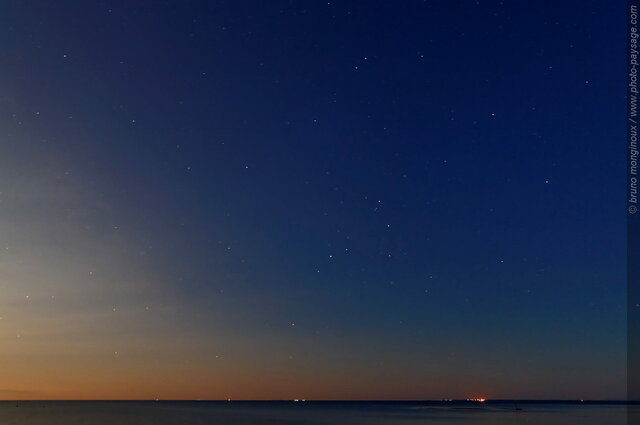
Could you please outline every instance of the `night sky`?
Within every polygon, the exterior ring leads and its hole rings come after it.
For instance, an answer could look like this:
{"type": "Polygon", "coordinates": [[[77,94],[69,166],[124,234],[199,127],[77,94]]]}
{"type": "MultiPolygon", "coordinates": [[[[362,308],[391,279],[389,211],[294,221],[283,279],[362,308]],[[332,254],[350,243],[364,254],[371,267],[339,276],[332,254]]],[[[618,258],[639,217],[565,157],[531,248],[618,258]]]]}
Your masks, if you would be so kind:
{"type": "Polygon", "coordinates": [[[625,157],[624,2],[596,1],[527,2],[469,1],[38,1],[6,0],[0,15],[0,399],[361,399],[524,398],[621,399],[625,389],[625,157]]]}

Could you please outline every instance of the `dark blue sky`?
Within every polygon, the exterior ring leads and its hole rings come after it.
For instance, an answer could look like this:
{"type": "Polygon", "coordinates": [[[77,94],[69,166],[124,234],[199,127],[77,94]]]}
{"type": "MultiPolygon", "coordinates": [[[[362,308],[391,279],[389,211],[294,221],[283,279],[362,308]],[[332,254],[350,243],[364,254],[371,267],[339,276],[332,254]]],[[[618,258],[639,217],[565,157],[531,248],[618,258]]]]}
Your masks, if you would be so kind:
{"type": "Polygon", "coordinates": [[[450,398],[478,395],[508,398],[620,398],[624,396],[624,160],[624,39],[624,5],[601,1],[530,2],[462,1],[170,1],[30,2],[8,1],[0,19],[3,141],[0,145],[1,234],[5,248],[0,264],[0,339],[11,346],[9,360],[44,347],[57,355],[32,358],[42,368],[39,380],[13,366],[8,391],[37,391],[55,398],[226,398],[450,398]],[[74,343],[77,362],[98,375],[67,381],[61,361],[74,343]],[[122,391],[102,374],[128,383],[122,391]]]}

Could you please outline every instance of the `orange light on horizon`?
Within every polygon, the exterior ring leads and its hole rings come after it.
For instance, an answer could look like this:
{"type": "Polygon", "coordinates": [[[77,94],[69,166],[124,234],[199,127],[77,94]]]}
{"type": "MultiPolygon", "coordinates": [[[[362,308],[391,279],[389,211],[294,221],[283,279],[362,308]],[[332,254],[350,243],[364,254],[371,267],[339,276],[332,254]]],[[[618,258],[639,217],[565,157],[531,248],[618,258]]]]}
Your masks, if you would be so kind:
{"type": "Polygon", "coordinates": [[[482,403],[486,401],[486,398],[469,398],[471,399],[467,399],[467,401],[479,402],[482,403]]]}

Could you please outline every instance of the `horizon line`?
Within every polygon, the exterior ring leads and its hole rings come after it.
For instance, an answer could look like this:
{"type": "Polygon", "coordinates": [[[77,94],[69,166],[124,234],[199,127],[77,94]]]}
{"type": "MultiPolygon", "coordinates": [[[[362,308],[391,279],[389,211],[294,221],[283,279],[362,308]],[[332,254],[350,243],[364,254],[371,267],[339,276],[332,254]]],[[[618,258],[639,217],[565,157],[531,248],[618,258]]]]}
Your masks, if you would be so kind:
{"type": "Polygon", "coordinates": [[[343,402],[379,402],[383,403],[404,402],[427,402],[448,403],[459,402],[476,403],[481,404],[495,402],[548,403],[611,403],[640,404],[640,400],[608,399],[509,399],[501,398],[491,399],[487,398],[482,401],[475,399],[167,399],[155,398],[133,399],[64,399],[0,399],[0,402],[94,402],[222,402],[283,402],[298,403],[321,402],[332,402],[336,403],[343,402]]]}

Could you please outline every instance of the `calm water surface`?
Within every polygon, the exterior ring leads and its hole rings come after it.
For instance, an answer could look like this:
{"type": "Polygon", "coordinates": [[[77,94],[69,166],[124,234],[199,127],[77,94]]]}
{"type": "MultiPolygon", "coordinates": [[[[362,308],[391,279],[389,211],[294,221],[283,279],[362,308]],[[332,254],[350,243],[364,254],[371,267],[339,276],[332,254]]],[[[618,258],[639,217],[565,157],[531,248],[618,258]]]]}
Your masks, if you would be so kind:
{"type": "Polygon", "coordinates": [[[321,402],[89,402],[0,402],[0,425],[191,425],[362,425],[366,424],[383,425],[417,425],[424,424],[479,425],[626,425],[627,409],[624,405],[607,404],[590,405],[582,404],[521,404],[523,411],[516,411],[512,403],[487,403],[481,404],[453,403],[321,402]]]}

